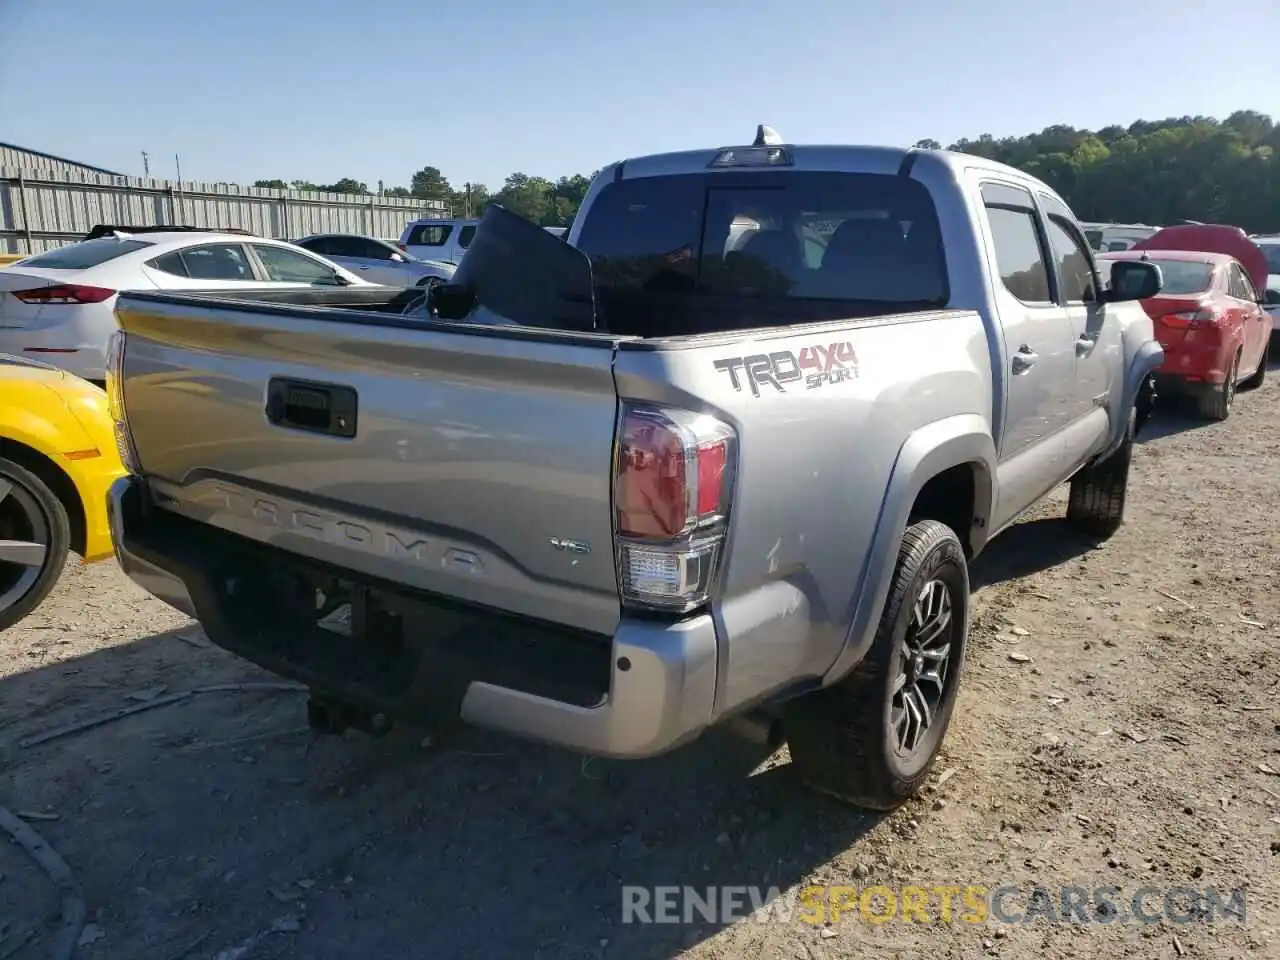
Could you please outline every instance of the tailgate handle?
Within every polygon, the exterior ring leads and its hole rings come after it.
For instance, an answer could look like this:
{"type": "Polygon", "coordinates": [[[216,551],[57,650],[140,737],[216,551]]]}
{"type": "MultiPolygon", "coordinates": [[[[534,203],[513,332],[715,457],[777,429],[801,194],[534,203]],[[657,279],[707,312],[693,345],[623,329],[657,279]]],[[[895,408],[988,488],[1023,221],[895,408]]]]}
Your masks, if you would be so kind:
{"type": "Polygon", "coordinates": [[[352,439],[356,435],[357,419],[357,395],[354,389],[340,385],[279,378],[269,380],[265,412],[268,421],[277,426],[352,439]]]}

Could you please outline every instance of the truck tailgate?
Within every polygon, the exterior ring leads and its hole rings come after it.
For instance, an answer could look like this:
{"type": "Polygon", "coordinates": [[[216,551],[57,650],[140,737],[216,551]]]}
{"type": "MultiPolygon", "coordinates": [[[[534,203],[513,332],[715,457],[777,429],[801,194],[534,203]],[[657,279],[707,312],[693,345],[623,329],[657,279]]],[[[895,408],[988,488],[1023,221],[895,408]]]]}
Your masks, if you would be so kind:
{"type": "Polygon", "coordinates": [[[617,403],[612,375],[613,342],[608,338],[489,328],[475,330],[372,322],[369,314],[345,320],[331,311],[125,294],[116,311],[126,335],[122,391],[140,464],[160,505],[246,537],[370,576],[507,611],[605,634],[612,633],[620,616],[612,548],[611,463],[617,403]]]}

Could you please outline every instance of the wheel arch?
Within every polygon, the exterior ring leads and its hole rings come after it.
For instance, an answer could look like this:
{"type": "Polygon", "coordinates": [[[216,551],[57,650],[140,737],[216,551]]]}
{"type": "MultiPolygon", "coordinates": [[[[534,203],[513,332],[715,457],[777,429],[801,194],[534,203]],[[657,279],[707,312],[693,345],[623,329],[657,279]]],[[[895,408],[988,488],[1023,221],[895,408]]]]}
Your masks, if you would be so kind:
{"type": "Polygon", "coordinates": [[[839,681],[864,657],[873,639],[892,581],[905,529],[913,520],[926,518],[964,526],[954,530],[969,558],[977,555],[986,544],[995,503],[996,454],[989,423],[977,414],[962,414],[940,420],[912,432],[900,447],[881,502],[881,509],[858,588],[849,632],[839,655],[823,677],[824,686],[839,681]]]}
{"type": "Polygon", "coordinates": [[[71,550],[81,556],[85,554],[87,532],[84,508],[75,484],[67,473],[50,457],[40,450],[21,441],[8,437],[0,437],[0,456],[22,466],[43,481],[63,506],[69,522],[71,550]]]}

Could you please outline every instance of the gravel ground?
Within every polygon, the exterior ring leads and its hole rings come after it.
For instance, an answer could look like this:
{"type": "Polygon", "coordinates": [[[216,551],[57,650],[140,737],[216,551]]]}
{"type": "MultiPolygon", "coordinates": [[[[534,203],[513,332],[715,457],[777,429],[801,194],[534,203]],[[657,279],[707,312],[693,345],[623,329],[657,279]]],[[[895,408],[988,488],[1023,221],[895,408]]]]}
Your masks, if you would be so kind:
{"type": "MultiPolygon", "coordinates": [[[[206,643],[196,626],[132,586],[112,564],[72,569],[42,610],[0,636],[0,804],[21,814],[68,862],[89,911],[78,956],[210,960],[283,957],[832,958],[859,955],[1007,958],[1280,956],[1280,706],[1276,662],[1280,376],[1240,398],[1229,422],[1208,426],[1162,415],[1137,453],[1127,525],[1110,543],[1095,549],[1065,529],[1060,495],[1001,537],[974,569],[979,588],[969,670],[946,748],[927,793],[890,817],[870,816],[809,794],[788,777],[785,750],[776,755],[717,734],[662,759],[631,764],[595,761],[470,730],[439,744],[399,729],[385,740],[310,738],[299,692],[238,689],[201,693],[82,732],[25,748],[20,741],[68,722],[202,687],[274,679],[206,643]],[[786,893],[769,922],[623,924],[623,885],[756,886],[797,893],[811,885],[864,888],[880,884],[901,896],[905,885],[1014,886],[1002,913],[1036,922],[968,922],[958,905],[948,924],[932,899],[922,922],[873,922],[856,908],[826,927],[785,917],[786,893]],[[1062,887],[1120,887],[1114,910],[1091,898],[1074,922],[1048,922],[1034,886],[1044,887],[1056,912],[1062,887]],[[1188,910],[1176,887],[1222,891],[1216,920],[1188,910]],[[1146,889],[1141,905],[1158,923],[1129,923],[1133,893],[1146,889]],[[1247,885],[1243,923],[1229,892],[1247,885]]],[[[52,957],[60,894],[20,846],[0,843],[0,959],[52,957]]]]}

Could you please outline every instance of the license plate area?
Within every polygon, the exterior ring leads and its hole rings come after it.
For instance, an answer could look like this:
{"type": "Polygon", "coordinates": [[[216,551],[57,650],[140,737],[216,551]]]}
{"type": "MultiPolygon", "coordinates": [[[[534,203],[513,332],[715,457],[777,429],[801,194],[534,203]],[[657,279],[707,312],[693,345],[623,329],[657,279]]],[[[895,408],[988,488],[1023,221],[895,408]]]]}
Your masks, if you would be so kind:
{"type": "Polygon", "coordinates": [[[609,691],[612,659],[610,638],[580,632],[385,584],[349,578],[340,571],[282,556],[269,563],[259,547],[253,562],[228,558],[236,573],[215,575],[221,611],[235,642],[226,646],[316,686],[386,710],[393,715],[430,717],[434,721],[456,715],[471,682],[487,682],[585,707],[599,706],[609,691]]]}

